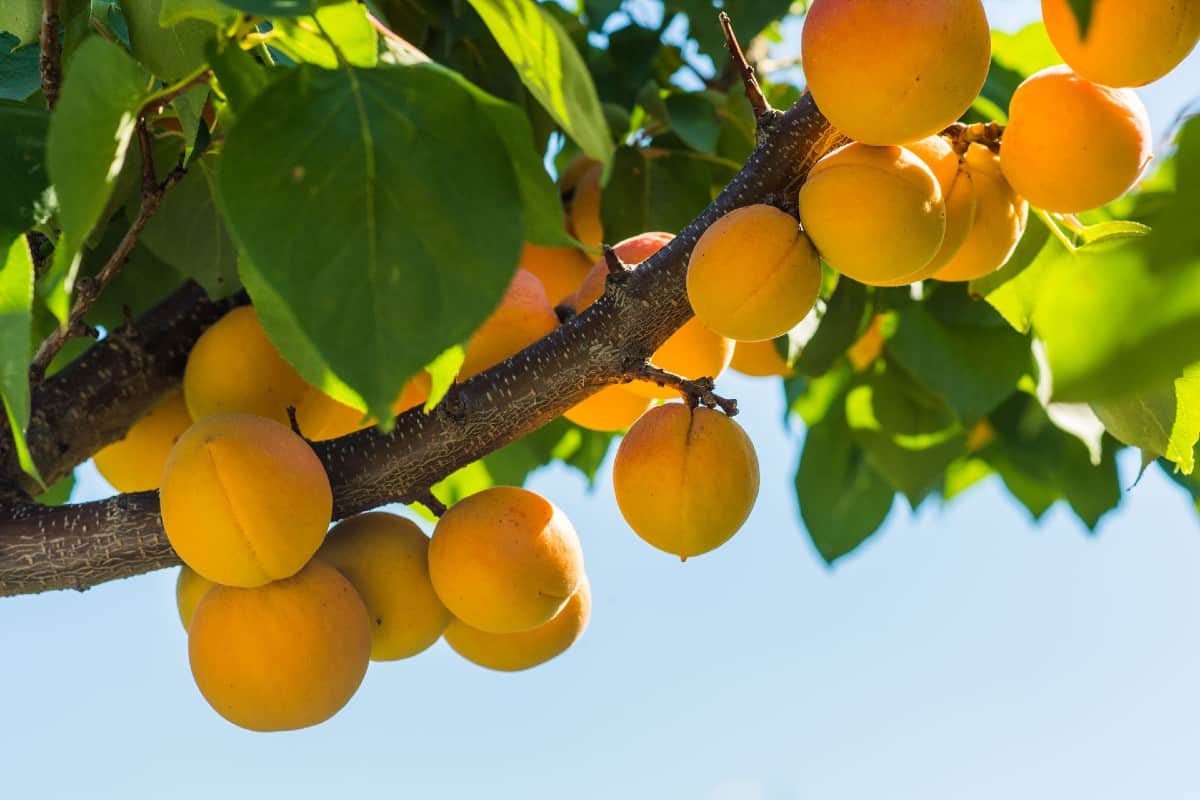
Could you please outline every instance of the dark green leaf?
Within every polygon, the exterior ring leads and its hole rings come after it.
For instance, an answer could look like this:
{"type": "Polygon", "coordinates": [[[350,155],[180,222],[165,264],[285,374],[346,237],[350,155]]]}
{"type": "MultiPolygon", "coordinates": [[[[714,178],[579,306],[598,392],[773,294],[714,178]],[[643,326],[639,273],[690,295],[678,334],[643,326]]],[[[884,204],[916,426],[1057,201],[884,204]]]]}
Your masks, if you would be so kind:
{"type": "Polygon", "coordinates": [[[36,92],[40,86],[40,49],[36,46],[29,46],[13,50],[17,40],[11,34],[0,32],[0,100],[24,101],[36,92]]]}
{"type": "Polygon", "coordinates": [[[711,201],[710,182],[711,171],[706,164],[679,151],[655,150],[651,151],[630,147],[620,147],[614,159],[612,177],[602,193],[601,214],[606,240],[614,242],[648,231],[676,232],[685,227],[711,201]]]}
{"type": "Polygon", "coordinates": [[[218,198],[232,233],[330,368],[365,398],[372,414],[384,419],[401,384],[448,346],[464,340],[490,313],[507,286],[519,256],[525,228],[518,187],[503,140],[485,120],[491,100],[449,72],[432,65],[327,72],[303,65],[268,87],[249,106],[227,138],[217,182],[218,198]]]}
{"type": "Polygon", "coordinates": [[[1181,377],[1155,389],[1117,398],[1093,403],[1092,407],[1109,433],[1121,442],[1141,449],[1146,458],[1160,457],[1175,464],[1184,475],[1191,475],[1194,465],[1194,452],[1197,440],[1200,436],[1200,363],[1185,371],[1181,377]]]}
{"type": "Polygon", "coordinates": [[[162,81],[172,83],[183,79],[206,63],[205,48],[208,41],[216,37],[217,29],[210,23],[193,19],[168,27],[159,26],[163,0],[137,0],[122,5],[130,36],[130,45],[133,55],[162,81]]]}
{"type": "Polygon", "coordinates": [[[16,233],[29,229],[41,215],[37,208],[45,206],[44,195],[49,183],[44,165],[46,141],[49,118],[48,113],[40,109],[4,104],[0,104],[0,129],[4,132],[0,142],[0,175],[4,176],[3,192],[0,196],[0,239],[7,244],[16,233]]]}
{"type": "Polygon", "coordinates": [[[813,336],[806,344],[795,364],[797,373],[809,376],[819,376],[828,371],[862,333],[870,317],[871,309],[866,287],[856,281],[841,279],[829,300],[825,311],[813,336]]]}
{"type": "Polygon", "coordinates": [[[17,40],[16,44],[6,50],[24,45],[37,44],[41,26],[42,12],[42,0],[6,0],[0,7],[0,30],[13,35],[17,40]]]}
{"type": "Polygon", "coordinates": [[[688,94],[680,93],[667,97],[665,103],[671,125],[680,138],[692,148],[701,152],[712,154],[716,152],[721,131],[714,104],[709,97],[703,94],[688,94]]]}
{"type": "Polygon", "coordinates": [[[289,17],[310,15],[322,4],[320,0],[221,0],[224,4],[252,15],[272,17],[289,17]]]}
{"type": "Polygon", "coordinates": [[[53,484],[44,492],[35,498],[39,504],[46,506],[56,506],[66,504],[69,500],[76,483],[74,472],[71,472],[53,484]]]}
{"type": "Polygon", "coordinates": [[[236,114],[241,113],[250,103],[271,81],[273,77],[279,77],[284,73],[280,70],[273,73],[254,59],[251,55],[232,44],[227,44],[223,47],[215,40],[209,42],[206,54],[230,109],[236,114]]]}

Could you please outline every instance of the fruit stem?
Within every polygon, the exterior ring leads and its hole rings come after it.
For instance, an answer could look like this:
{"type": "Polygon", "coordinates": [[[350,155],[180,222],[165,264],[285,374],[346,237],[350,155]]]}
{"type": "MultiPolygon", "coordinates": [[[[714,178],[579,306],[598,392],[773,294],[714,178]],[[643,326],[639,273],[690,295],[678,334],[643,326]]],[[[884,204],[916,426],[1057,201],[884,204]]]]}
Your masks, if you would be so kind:
{"type": "Polygon", "coordinates": [[[728,417],[736,416],[738,409],[737,400],[716,395],[714,378],[705,377],[689,379],[642,361],[625,376],[626,382],[634,380],[647,380],[660,386],[676,389],[693,409],[700,404],[711,409],[720,408],[728,417]]]}

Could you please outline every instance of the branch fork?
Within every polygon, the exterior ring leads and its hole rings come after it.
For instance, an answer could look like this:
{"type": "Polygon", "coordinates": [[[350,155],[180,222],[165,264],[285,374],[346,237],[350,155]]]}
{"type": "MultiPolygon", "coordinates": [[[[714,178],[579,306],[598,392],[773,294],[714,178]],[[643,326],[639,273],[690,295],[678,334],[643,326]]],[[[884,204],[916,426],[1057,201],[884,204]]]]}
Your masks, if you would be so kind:
{"type": "Polygon", "coordinates": [[[671,388],[678,391],[691,408],[701,406],[711,409],[718,408],[728,416],[732,417],[737,415],[738,407],[736,399],[724,397],[715,393],[715,380],[711,377],[705,377],[690,379],[657,367],[643,360],[627,373],[624,381],[643,380],[654,383],[661,387],[671,388]]]}

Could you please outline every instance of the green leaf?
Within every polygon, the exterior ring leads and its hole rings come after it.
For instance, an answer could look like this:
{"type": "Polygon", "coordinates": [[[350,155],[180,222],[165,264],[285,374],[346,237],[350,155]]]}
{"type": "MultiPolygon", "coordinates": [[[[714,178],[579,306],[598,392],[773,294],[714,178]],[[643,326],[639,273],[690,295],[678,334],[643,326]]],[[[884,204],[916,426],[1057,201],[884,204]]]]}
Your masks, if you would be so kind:
{"type": "Polygon", "coordinates": [[[332,69],[339,66],[338,51],[352,66],[373,67],[378,63],[378,35],[366,15],[366,7],[356,2],[344,2],[339,4],[321,7],[312,17],[281,18],[275,21],[269,41],[270,46],[279,50],[297,63],[308,63],[332,69]]]}
{"type": "Polygon", "coordinates": [[[217,181],[218,199],[234,237],[329,367],[366,400],[370,412],[383,420],[403,382],[450,345],[462,341],[486,319],[505,290],[518,260],[525,228],[518,188],[503,140],[486,121],[490,100],[453,74],[433,65],[328,72],[302,65],[265,89],[250,105],[227,137],[217,181]]]}
{"type": "Polygon", "coordinates": [[[890,510],[894,499],[893,489],[870,463],[865,452],[856,442],[848,426],[842,403],[838,401],[822,421],[808,428],[795,480],[796,493],[802,519],[817,550],[828,564],[853,551],[882,525],[890,510]]]}
{"type": "Polygon", "coordinates": [[[517,71],[523,84],[571,138],[592,158],[607,163],[613,150],[608,129],[591,76],[578,52],[564,31],[547,11],[531,0],[469,0],[517,71]]]}
{"type": "Polygon", "coordinates": [[[682,229],[704,209],[711,199],[709,166],[679,151],[657,150],[650,151],[632,147],[620,147],[614,159],[611,180],[602,192],[601,213],[605,239],[614,242],[648,231],[674,232],[682,229]]]}
{"type": "Polygon", "coordinates": [[[847,394],[845,405],[846,419],[855,439],[866,452],[870,462],[892,487],[905,495],[913,509],[938,485],[947,467],[966,452],[967,435],[953,412],[941,399],[925,390],[895,365],[879,363],[876,368],[847,394]]]}
{"type": "Polygon", "coordinates": [[[49,183],[44,164],[49,115],[43,110],[29,107],[0,104],[0,130],[5,131],[0,141],[0,175],[4,175],[4,188],[0,198],[0,240],[7,242],[17,233],[27,230],[42,216],[38,209],[47,205],[44,196],[49,183]]]}
{"type": "Polygon", "coordinates": [[[142,233],[141,240],[153,253],[176,269],[200,283],[212,298],[222,297],[239,289],[237,248],[230,237],[214,201],[216,160],[213,156],[192,161],[186,176],[163,197],[161,205],[142,233]]]}
{"type": "Polygon", "coordinates": [[[0,100],[24,101],[36,92],[40,87],[40,49],[34,45],[12,50],[17,41],[16,37],[6,32],[0,32],[0,100]]]}
{"type": "Polygon", "coordinates": [[[704,94],[680,93],[666,97],[665,103],[671,126],[684,142],[694,149],[705,153],[714,154],[717,149],[721,130],[715,107],[711,99],[704,94]]]}
{"type": "Polygon", "coordinates": [[[138,110],[147,97],[145,77],[140,66],[119,47],[100,37],[90,37],[79,47],[68,69],[60,99],[50,121],[47,145],[47,167],[57,198],[62,235],[56,247],[54,273],[70,274],[79,249],[101,218],[120,173],[134,130],[138,110]]]}
{"type": "Polygon", "coordinates": [[[969,288],[971,295],[984,297],[1019,333],[1028,333],[1032,326],[1033,310],[1042,296],[1041,287],[1050,263],[1066,252],[1061,242],[1055,238],[1040,217],[1031,214],[1024,234],[1012,256],[1000,270],[970,282],[969,288]]]}
{"type": "Polygon", "coordinates": [[[1200,363],[1185,370],[1182,376],[1154,390],[1140,392],[1133,395],[1092,403],[1092,407],[1111,435],[1125,444],[1140,448],[1147,459],[1161,457],[1174,463],[1183,474],[1190,475],[1194,467],[1194,450],[1200,435],[1200,363]]]}
{"type": "Polygon", "coordinates": [[[844,403],[844,395],[856,375],[849,363],[843,360],[823,375],[813,378],[798,374],[786,380],[784,384],[787,407],[785,423],[790,420],[791,415],[798,415],[807,426],[811,427],[822,421],[837,403],[844,403]]]}
{"type": "Polygon", "coordinates": [[[217,34],[216,28],[208,22],[193,19],[180,22],[169,27],[163,27],[160,22],[163,0],[139,0],[122,4],[122,8],[129,31],[130,45],[133,56],[164,82],[171,83],[181,80],[206,63],[205,44],[217,34]]]}
{"type": "Polygon", "coordinates": [[[71,494],[76,484],[75,473],[71,472],[53,484],[44,492],[35,498],[38,503],[45,506],[56,506],[65,504],[70,501],[71,494]]]}
{"type": "Polygon", "coordinates": [[[231,7],[255,16],[280,17],[290,17],[310,15],[322,4],[319,0],[224,0],[225,4],[231,7]]]}
{"type": "Polygon", "coordinates": [[[31,333],[33,293],[33,263],[25,237],[18,235],[8,243],[5,261],[0,269],[0,393],[22,469],[40,484],[44,484],[33,461],[24,434],[30,419],[29,357],[31,350],[31,333]]]}
{"type": "Polygon", "coordinates": [[[953,287],[939,289],[938,295],[953,293],[964,302],[980,307],[1000,321],[1000,325],[978,324],[949,324],[936,316],[925,304],[911,304],[897,312],[897,325],[885,347],[893,358],[923,385],[945,400],[967,427],[996,408],[1014,390],[1019,379],[1030,371],[1031,359],[1029,341],[1008,327],[985,305],[968,300],[953,287]]]}
{"type": "Polygon", "coordinates": [[[158,22],[161,27],[169,27],[185,20],[194,19],[206,21],[218,26],[224,26],[236,12],[232,7],[216,0],[162,0],[158,22]]]}
{"type": "Polygon", "coordinates": [[[431,379],[431,383],[429,395],[424,406],[425,412],[430,412],[444,397],[454,383],[461,369],[465,356],[465,348],[461,345],[454,345],[432,360],[426,367],[431,379]]]}
{"type": "Polygon", "coordinates": [[[273,77],[278,77],[286,73],[282,70],[277,70],[273,73],[259,63],[248,53],[231,43],[225,43],[213,40],[208,43],[206,54],[227,103],[227,112],[232,110],[234,121],[236,116],[245,110],[256,96],[271,83],[273,77]]]}
{"type": "Polygon", "coordinates": [[[818,376],[826,373],[859,337],[870,319],[871,307],[866,287],[851,279],[840,279],[812,336],[795,362],[796,373],[811,376],[818,376]]]}
{"type": "Polygon", "coordinates": [[[16,37],[17,41],[16,46],[5,49],[13,49],[22,45],[37,44],[40,32],[43,6],[42,0],[6,0],[0,7],[0,31],[5,31],[16,37]]]}
{"type": "Polygon", "coordinates": [[[1131,238],[1138,238],[1148,235],[1151,231],[1151,227],[1138,222],[1122,220],[1113,220],[1083,227],[1076,235],[1076,244],[1081,246],[1098,244],[1103,242],[1131,238]]]}

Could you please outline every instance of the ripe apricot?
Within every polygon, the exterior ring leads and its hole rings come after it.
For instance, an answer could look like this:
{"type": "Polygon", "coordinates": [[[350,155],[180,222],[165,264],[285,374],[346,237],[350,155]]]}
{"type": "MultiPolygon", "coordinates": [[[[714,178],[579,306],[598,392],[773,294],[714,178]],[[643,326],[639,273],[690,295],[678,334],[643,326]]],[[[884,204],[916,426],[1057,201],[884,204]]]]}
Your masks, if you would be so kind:
{"type": "Polygon", "coordinates": [[[534,275],[524,270],[518,269],[497,308],[473,334],[467,342],[464,361],[459,374],[464,380],[508,358],[554,330],[558,324],[558,319],[541,283],[534,275]]]}
{"type": "Polygon", "coordinates": [[[565,651],[582,635],[589,621],[591,608],[590,587],[586,577],[560,612],[548,622],[528,630],[504,634],[488,633],[471,627],[456,619],[451,621],[445,632],[446,642],[458,653],[475,664],[498,671],[520,671],[545,663],[565,651]]]}
{"type": "Polygon", "coordinates": [[[1036,72],[1016,88],[1010,103],[1010,118],[1002,139],[1000,162],[1003,172],[1013,189],[1035,206],[1060,213],[1076,213],[1095,208],[1115,199],[1132,187],[1151,158],[1151,131],[1146,109],[1133,90],[1108,88],[1082,78],[1063,65],[1036,72]]]}
{"type": "Polygon", "coordinates": [[[772,339],[787,332],[802,320],[814,306],[821,286],[821,268],[817,253],[792,216],[770,205],[757,204],[733,210],[718,220],[705,231],[696,244],[688,264],[687,289],[689,300],[698,318],[712,331],[737,341],[760,341],[772,339]]]}
{"type": "Polygon", "coordinates": [[[1024,233],[1028,212],[1028,203],[1013,191],[1001,169],[1001,159],[981,145],[971,145],[966,157],[977,199],[977,207],[971,227],[962,246],[934,277],[944,281],[961,281],[972,280],[994,271],[1004,264],[1012,254],[1024,233]]]}
{"type": "Polygon", "coordinates": [[[351,582],[365,604],[371,624],[371,659],[378,661],[407,658],[423,651],[436,642],[450,622],[451,616],[434,591],[428,569],[428,538],[411,520],[384,512],[369,512],[345,519],[332,529],[317,556],[336,568],[351,582]]]}
{"type": "Polygon", "coordinates": [[[527,243],[522,252],[519,268],[533,274],[542,284],[551,305],[556,305],[579,289],[591,266],[591,260],[580,251],[572,247],[545,247],[527,243]]]}
{"type": "Polygon", "coordinates": [[[509,633],[530,629],[546,622],[559,612],[584,578],[583,557],[578,537],[569,520],[556,506],[535,493],[517,487],[493,487],[460,500],[443,515],[435,527],[429,549],[429,569],[435,591],[452,614],[470,626],[491,633],[509,633]]]}
{"type": "Polygon", "coordinates": [[[306,382],[278,352],[267,337],[252,306],[242,306],[227,313],[200,336],[189,354],[183,381],[184,396],[192,418],[198,421],[216,413],[239,412],[266,417],[288,425],[287,407],[295,407],[301,431],[319,431],[334,408],[334,401],[306,382]]]}
{"type": "Polygon", "coordinates": [[[969,108],[985,82],[990,62],[990,31],[981,0],[913,0],[901,3],[890,0],[814,0],[804,21],[801,44],[805,75],[816,104],[833,125],[853,140],[876,145],[904,144],[934,134],[955,121],[969,108]]]}
{"type": "Polygon", "coordinates": [[[327,721],[349,701],[362,681],[369,662],[371,642],[367,610],[350,582],[336,569],[315,558],[293,577],[252,589],[216,586],[207,594],[194,615],[189,632],[189,659],[194,679],[203,696],[218,713],[236,725],[255,731],[295,730],[327,721]]]}
{"type": "Polygon", "coordinates": [[[738,424],[722,413],[675,403],[664,405],[647,412],[627,433],[618,449],[613,468],[614,492],[623,517],[639,536],[658,549],[686,558],[713,550],[734,535],[747,518],[755,502],[759,485],[759,468],[753,444],[738,424]]]}
{"type": "MultiPolygon", "coordinates": [[[[325,440],[337,438],[377,424],[375,417],[366,418],[365,412],[333,400],[334,407],[321,430],[311,433],[302,429],[303,434],[314,440],[325,440]]],[[[431,379],[429,373],[423,370],[404,384],[399,395],[391,406],[392,413],[397,415],[426,401],[431,389],[431,379]]]]}
{"type": "Polygon", "coordinates": [[[319,548],[331,518],[332,494],[325,470],[308,443],[284,426],[263,417],[232,413],[207,417],[187,430],[172,449],[164,469],[160,495],[162,522],[171,545],[186,564],[208,580],[228,586],[255,587],[296,574],[319,548]]]}
{"type": "Polygon", "coordinates": [[[595,163],[584,171],[573,185],[571,198],[567,210],[567,227],[569,232],[588,249],[599,250],[603,242],[603,230],[600,213],[602,164],[595,163]]]}
{"type": "Polygon", "coordinates": [[[649,408],[651,401],[621,385],[613,385],[604,388],[572,407],[563,415],[570,421],[584,428],[605,432],[625,430],[632,424],[649,408]]]}
{"type": "Polygon", "coordinates": [[[929,263],[940,251],[946,230],[946,211],[941,189],[930,167],[906,148],[893,146],[881,147],[852,143],[830,153],[815,165],[799,192],[799,209],[801,221],[822,257],[841,273],[865,284],[889,283],[913,274],[929,263]]]}
{"type": "Polygon", "coordinates": [[[941,189],[946,210],[946,231],[939,251],[927,264],[913,274],[891,281],[882,281],[876,285],[897,286],[912,283],[934,276],[951,260],[963,245],[974,222],[977,200],[972,174],[965,159],[960,157],[946,139],[939,135],[934,135],[905,146],[930,167],[941,189]]]}
{"type": "Polygon", "coordinates": [[[741,342],[737,343],[730,365],[734,370],[751,377],[769,377],[776,376],[789,377],[795,373],[781,355],[773,340],[757,342],[741,342]]]}
{"type": "MultiPolygon", "coordinates": [[[[735,342],[710,330],[697,318],[693,317],[663,343],[649,359],[652,365],[688,379],[707,377],[716,378],[724,371],[733,357],[735,342]]],[[[646,380],[639,380],[628,384],[629,390],[641,396],[653,399],[670,399],[679,396],[677,391],[646,380]]]]}
{"type": "Polygon", "coordinates": [[[152,490],[158,488],[167,456],[179,437],[192,423],[182,393],[176,390],[162,400],[130,427],[124,438],[103,448],[93,456],[98,471],[113,488],[120,492],[134,492],[152,490]]]}
{"type": "Polygon", "coordinates": [[[1163,77],[1186,58],[1200,38],[1200,5],[1192,0],[1133,2],[1126,0],[1093,0],[1086,38],[1082,34],[1068,0],[1041,0],[1042,14],[1051,42],[1067,64],[1076,72],[1089,80],[1111,87],[1130,87],[1141,86],[1163,77]]]}
{"type": "Polygon", "coordinates": [[[176,597],[179,616],[185,631],[189,628],[196,609],[207,592],[214,587],[214,583],[201,576],[185,564],[181,566],[176,585],[176,597]]]}
{"type": "MultiPolygon", "coordinates": [[[[619,258],[627,265],[636,266],[650,257],[674,238],[672,234],[661,232],[647,232],[624,240],[613,247],[619,258]]],[[[589,307],[603,295],[608,272],[607,262],[602,258],[596,261],[586,275],[577,292],[563,301],[571,305],[579,312],[589,307]]]]}

